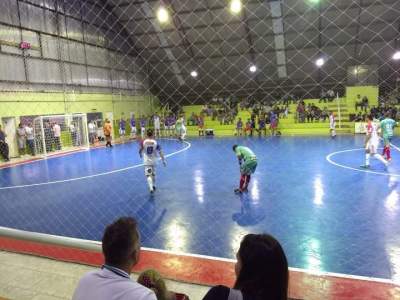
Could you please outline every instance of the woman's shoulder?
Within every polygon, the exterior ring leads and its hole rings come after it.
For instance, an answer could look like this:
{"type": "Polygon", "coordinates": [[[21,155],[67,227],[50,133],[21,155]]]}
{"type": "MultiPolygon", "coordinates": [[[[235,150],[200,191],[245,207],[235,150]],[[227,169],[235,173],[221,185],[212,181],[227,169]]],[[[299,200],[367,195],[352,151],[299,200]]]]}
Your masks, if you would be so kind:
{"type": "Polygon", "coordinates": [[[230,288],[225,286],[219,285],[211,288],[204,297],[203,300],[210,300],[217,299],[221,300],[228,299],[230,290],[230,288]]]}

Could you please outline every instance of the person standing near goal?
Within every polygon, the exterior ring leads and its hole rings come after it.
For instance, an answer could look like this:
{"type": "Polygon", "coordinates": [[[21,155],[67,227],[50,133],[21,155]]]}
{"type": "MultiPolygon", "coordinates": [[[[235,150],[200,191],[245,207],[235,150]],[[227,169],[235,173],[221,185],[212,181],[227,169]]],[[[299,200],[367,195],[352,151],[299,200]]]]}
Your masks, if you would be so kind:
{"type": "Polygon", "coordinates": [[[154,133],[155,137],[159,137],[161,136],[160,123],[160,118],[156,113],[154,116],[154,133]]]}
{"type": "Polygon", "coordinates": [[[367,122],[366,131],[365,147],[366,151],[365,160],[365,165],[362,165],[361,168],[368,169],[370,168],[370,157],[371,155],[375,158],[382,162],[385,166],[386,167],[388,166],[388,162],[379,154],[377,153],[380,140],[379,137],[378,132],[380,125],[379,123],[375,123],[373,122],[373,118],[370,114],[367,118],[368,124],[367,122]]]}
{"type": "Polygon", "coordinates": [[[137,131],[136,124],[136,120],[134,115],[132,114],[130,121],[131,131],[131,137],[132,139],[136,139],[137,131]]]}
{"type": "Polygon", "coordinates": [[[178,140],[183,141],[185,139],[186,133],[186,128],[185,124],[184,119],[185,118],[181,117],[176,121],[176,133],[178,140]]]}
{"type": "Polygon", "coordinates": [[[126,122],[124,118],[122,116],[119,123],[119,133],[121,141],[121,142],[125,142],[126,126],[126,122]]]}
{"type": "Polygon", "coordinates": [[[145,137],[146,129],[146,119],[143,115],[140,119],[141,136],[143,138],[145,137]]]}
{"type": "Polygon", "coordinates": [[[240,194],[248,191],[248,186],[250,182],[251,178],[251,174],[255,172],[257,165],[257,158],[253,151],[249,148],[244,146],[234,145],[233,149],[238,159],[240,167],[240,175],[241,173],[240,182],[240,186],[234,190],[235,193],[240,194]]]}
{"type": "Polygon", "coordinates": [[[153,135],[153,130],[149,129],[147,131],[147,137],[140,143],[140,147],[139,154],[141,158],[143,158],[145,170],[145,174],[149,188],[151,194],[156,190],[155,181],[155,168],[158,158],[158,154],[162,161],[164,166],[166,166],[165,158],[160,146],[154,138],[153,135]]]}
{"type": "Polygon", "coordinates": [[[330,117],[329,115],[330,131],[331,138],[335,138],[336,136],[336,129],[335,131],[336,123],[336,119],[334,113],[335,112],[331,112],[330,117]]]}
{"type": "Polygon", "coordinates": [[[105,136],[106,142],[106,147],[113,147],[111,143],[112,139],[111,132],[112,134],[112,129],[111,122],[107,119],[106,119],[103,127],[103,131],[105,136]]]}

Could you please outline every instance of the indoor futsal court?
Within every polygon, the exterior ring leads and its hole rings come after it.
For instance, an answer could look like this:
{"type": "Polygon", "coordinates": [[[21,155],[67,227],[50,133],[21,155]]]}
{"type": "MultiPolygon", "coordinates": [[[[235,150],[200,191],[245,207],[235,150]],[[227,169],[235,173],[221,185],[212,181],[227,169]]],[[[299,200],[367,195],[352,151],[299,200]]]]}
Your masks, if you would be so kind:
{"type": "Polygon", "coordinates": [[[285,300],[400,300],[400,54],[400,0],[4,0],[0,0],[0,300],[63,299],[83,300],[77,296],[84,270],[107,271],[122,277],[143,292],[156,286],[150,279],[143,284],[135,280],[149,270],[166,282],[165,291],[150,296],[144,300],[166,300],[159,295],[182,295],[175,300],[213,300],[212,291],[237,292],[246,300],[274,299],[285,300]],[[107,232],[118,221],[128,228],[107,232]],[[120,261],[107,259],[118,247],[120,261]],[[270,296],[279,292],[282,297],[270,296]]]}
{"type": "MultiPolygon", "coordinates": [[[[113,150],[102,148],[33,162],[1,170],[2,225],[24,230],[92,240],[101,240],[104,219],[113,219],[122,213],[134,216],[141,224],[144,247],[225,258],[234,258],[239,236],[254,231],[271,233],[282,241],[289,258],[290,266],[303,269],[391,279],[397,277],[395,254],[398,250],[400,228],[398,202],[400,164],[395,162],[386,170],[376,162],[370,170],[359,169],[363,159],[363,138],[346,137],[330,140],[325,137],[276,137],[267,139],[239,139],[231,138],[204,140],[190,139],[183,143],[171,140],[161,140],[167,156],[167,167],[158,167],[158,191],[153,195],[149,195],[144,179],[143,168],[139,159],[137,143],[117,144],[113,150]],[[237,195],[233,193],[238,175],[237,161],[230,147],[235,143],[249,146],[257,153],[259,165],[247,194],[237,195]]],[[[400,157],[399,152],[394,152],[393,159],[400,157]]]]}

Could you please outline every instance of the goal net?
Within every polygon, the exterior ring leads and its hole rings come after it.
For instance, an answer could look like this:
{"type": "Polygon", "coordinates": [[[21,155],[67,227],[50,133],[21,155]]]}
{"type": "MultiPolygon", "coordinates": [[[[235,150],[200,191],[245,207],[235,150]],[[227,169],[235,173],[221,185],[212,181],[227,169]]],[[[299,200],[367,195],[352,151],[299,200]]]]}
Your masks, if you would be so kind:
{"type": "Polygon", "coordinates": [[[34,119],[33,123],[35,146],[35,151],[36,155],[48,156],[62,152],[67,152],[82,149],[89,149],[89,144],[87,124],[87,118],[86,114],[71,114],[69,115],[59,115],[41,116],[34,119]]]}

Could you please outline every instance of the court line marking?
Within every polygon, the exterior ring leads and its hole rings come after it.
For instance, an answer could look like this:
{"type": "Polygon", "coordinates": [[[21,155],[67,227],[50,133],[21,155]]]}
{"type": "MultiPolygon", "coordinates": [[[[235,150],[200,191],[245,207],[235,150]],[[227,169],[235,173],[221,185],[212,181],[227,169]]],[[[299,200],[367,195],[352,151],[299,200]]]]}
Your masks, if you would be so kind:
{"type": "MultiPolygon", "coordinates": [[[[144,166],[144,165],[145,164],[142,163],[128,167],[110,171],[96,174],[79,177],[61,180],[46,182],[22,185],[12,186],[0,187],[0,190],[4,190],[22,188],[38,186],[54,184],[69,182],[92,178],[122,172],[144,166]]],[[[188,141],[183,141],[186,145],[187,146],[182,149],[169,154],[165,155],[165,158],[167,158],[178,154],[182,152],[186,151],[191,147],[191,143],[187,142],[188,141]]],[[[170,139],[164,139],[167,140],[177,141],[178,140],[170,139]]]]}
{"type": "MultiPolygon", "coordinates": [[[[10,229],[13,231],[24,232],[30,234],[37,234],[41,236],[41,240],[31,240],[32,242],[46,244],[45,237],[52,238],[57,238],[58,242],[62,241],[64,242],[56,245],[67,247],[88,251],[96,251],[101,252],[101,243],[100,241],[54,235],[45,233],[39,233],[29,232],[22,230],[5,227],[0,227],[0,229],[10,229]],[[98,249],[92,249],[93,246],[98,247],[98,249]],[[90,245],[90,249],[82,246],[87,246],[90,245]],[[70,246],[66,245],[70,243],[70,246]]],[[[320,277],[325,276],[350,279],[354,280],[376,282],[394,285],[398,285],[399,283],[392,279],[355,275],[322,271],[308,269],[304,269],[293,267],[289,267],[290,271],[298,272],[320,277]]],[[[205,259],[215,261],[232,263],[236,263],[236,260],[227,258],[203,255],[199,254],[187,253],[179,251],[166,250],[154,248],[141,247],[141,250],[149,252],[159,253],[183,257],[189,257],[197,259],[205,259]]],[[[15,240],[19,239],[7,234],[3,236],[15,240]]],[[[24,241],[30,241],[28,239],[24,241]]]]}
{"type": "MultiPolygon", "coordinates": [[[[332,157],[336,155],[341,153],[352,152],[363,150],[365,150],[365,148],[356,148],[354,149],[350,149],[346,150],[338,151],[331,153],[326,156],[326,160],[333,165],[346,169],[360,172],[369,173],[377,175],[400,177],[400,174],[391,173],[383,172],[368,170],[360,169],[340,164],[332,160],[332,157]]],[[[398,151],[400,151],[400,148],[398,148],[398,151]]]]}
{"type": "MultiPolygon", "coordinates": [[[[371,281],[396,285],[399,283],[390,279],[374,277],[355,275],[339,273],[321,271],[304,269],[292,267],[289,267],[289,270],[308,274],[318,276],[326,276],[358,280],[367,281],[371,281]]],[[[153,248],[141,247],[141,250],[152,252],[181,256],[189,257],[219,261],[234,263],[236,263],[236,259],[231,259],[204,255],[173,251],[153,248]]]]}

